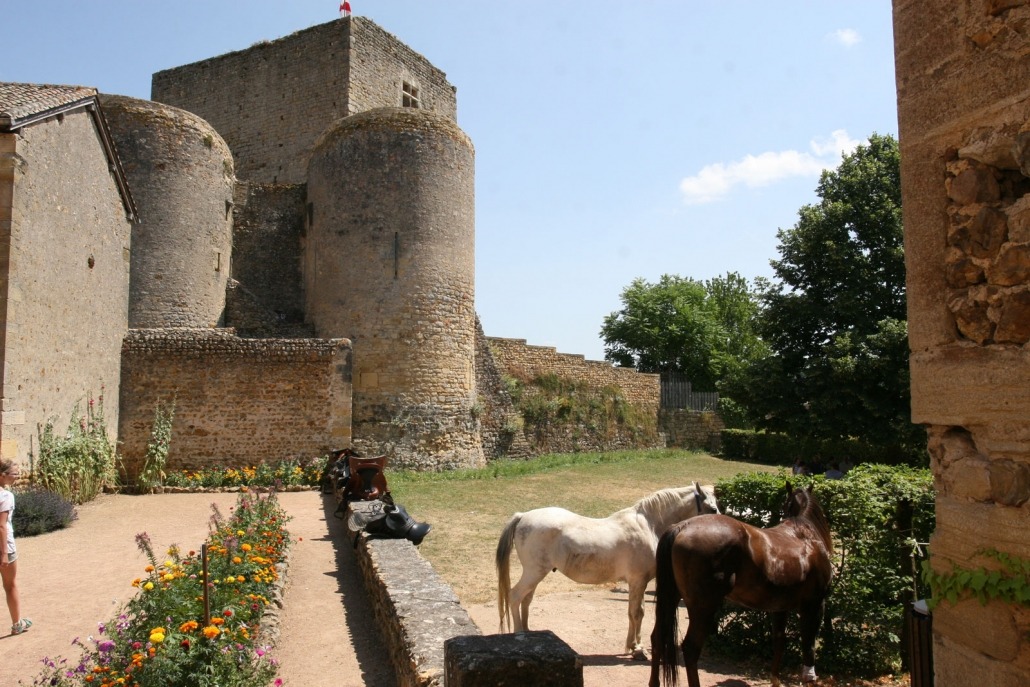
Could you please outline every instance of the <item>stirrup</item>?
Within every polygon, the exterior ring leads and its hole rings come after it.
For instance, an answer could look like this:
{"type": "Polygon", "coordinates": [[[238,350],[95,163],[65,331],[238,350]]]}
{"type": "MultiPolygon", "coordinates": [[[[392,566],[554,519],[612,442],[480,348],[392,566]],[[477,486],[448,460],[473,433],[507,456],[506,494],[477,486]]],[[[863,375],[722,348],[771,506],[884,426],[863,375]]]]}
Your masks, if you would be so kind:
{"type": "Polygon", "coordinates": [[[30,619],[21,619],[16,623],[11,626],[11,634],[16,635],[21,634],[25,632],[31,627],[33,623],[30,619]]]}

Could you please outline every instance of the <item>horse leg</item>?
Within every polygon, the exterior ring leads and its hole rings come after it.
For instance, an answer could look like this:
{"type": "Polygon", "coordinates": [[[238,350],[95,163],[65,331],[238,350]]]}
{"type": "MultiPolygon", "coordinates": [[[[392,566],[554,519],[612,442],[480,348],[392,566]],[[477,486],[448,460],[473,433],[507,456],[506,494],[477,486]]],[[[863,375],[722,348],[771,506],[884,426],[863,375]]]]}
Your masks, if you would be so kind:
{"type": "Polygon", "coordinates": [[[817,678],[814,665],[815,661],[814,646],[822,620],[823,612],[823,603],[821,599],[818,603],[808,604],[802,607],[800,615],[801,641],[803,665],[802,670],[802,681],[806,683],[816,682],[817,678]]]}
{"type": "Polygon", "coordinates": [[[787,614],[784,610],[771,613],[772,624],[773,654],[771,673],[771,681],[772,687],[779,687],[780,683],[780,672],[783,654],[785,649],[787,614]]]}
{"type": "Polygon", "coordinates": [[[628,616],[629,620],[629,626],[626,641],[626,651],[632,654],[633,660],[648,660],[648,655],[641,642],[641,631],[644,614],[644,596],[648,580],[635,580],[629,582],[628,616]]]}
{"type": "Polygon", "coordinates": [[[700,681],[698,671],[698,663],[706,637],[715,629],[715,618],[717,607],[711,607],[691,604],[688,608],[688,628],[681,645],[687,674],[689,687],[700,687],[700,681]]]}
{"type": "Polygon", "coordinates": [[[528,631],[528,619],[529,607],[532,601],[537,585],[543,580],[543,575],[534,575],[531,571],[524,569],[520,580],[512,589],[510,595],[510,608],[512,609],[514,632],[523,632],[528,631]]]}

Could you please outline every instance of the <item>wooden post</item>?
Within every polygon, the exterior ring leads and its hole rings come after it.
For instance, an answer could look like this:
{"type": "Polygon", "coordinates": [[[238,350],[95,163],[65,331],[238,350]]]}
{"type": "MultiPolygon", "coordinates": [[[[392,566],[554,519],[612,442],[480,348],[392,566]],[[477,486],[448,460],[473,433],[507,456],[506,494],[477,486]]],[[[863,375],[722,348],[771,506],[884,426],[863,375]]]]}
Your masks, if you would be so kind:
{"type": "Polygon", "coordinates": [[[209,589],[210,582],[208,568],[208,544],[204,543],[201,548],[202,563],[203,589],[204,627],[210,626],[210,612],[209,589]]]}

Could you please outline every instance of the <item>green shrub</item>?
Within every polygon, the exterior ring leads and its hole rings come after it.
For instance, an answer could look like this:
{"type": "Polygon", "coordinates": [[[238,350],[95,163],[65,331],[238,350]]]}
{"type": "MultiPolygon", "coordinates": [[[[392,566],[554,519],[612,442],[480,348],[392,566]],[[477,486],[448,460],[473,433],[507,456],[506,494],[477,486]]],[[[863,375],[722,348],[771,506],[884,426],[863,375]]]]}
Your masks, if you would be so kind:
{"type": "Polygon", "coordinates": [[[143,467],[137,477],[137,485],[140,491],[147,492],[152,491],[155,487],[162,486],[166,477],[165,471],[172,433],[172,429],[175,411],[175,399],[167,404],[158,402],[155,406],[155,417],[143,467]]]}
{"type": "MultiPolygon", "coordinates": [[[[914,541],[926,542],[934,526],[934,495],[930,471],[879,465],[860,465],[839,480],[811,477],[789,476],[795,487],[814,483],[814,491],[830,521],[834,539],[834,579],[827,601],[817,660],[827,671],[858,676],[875,676],[898,670],[901,662],[900,636],[905,602],[916,597],[917,578],[910,555],[914,541]]],[[[765,527],[779,522],[783,486],[789,475],[750,472],[716,484],[720,505],[728,512],[753,525],[765,527]]],[[[714,651],[738,657],[771,656],[771,627],[767,614],[726,604],[721,613],[719,635],[710,642],[714,651]]],[[[798,628],[795,613],[788,625],[789,660],[800,661],[798,628]]]]}
{"type": "Polygon", "coordinates": [[[38,456],[34,456],[33,480],[45,489],[57,493],[76,504],[84,503],[93,499],[106,488],[115,484],[116,447],[108,435],[103,408],[103,393],[95,402],[92,397],[88,398],[86,413],[81,414],[78,403],[74,406],[66,433],[62,437],[54,433],[55,418],[51,418],[38,431],[38,456]]]}
{"type": "Polygon", "coordinates": [[[14,512],[13,526],[17,537],[33,536],[65,528],[77,517],[73,503],[59,494],[37,487],[31,487],[24,491],[19,491],[16,495],[16,508],[14,512]]]}
{"type": "Polygon", "coordinates": [[[837,461],[846,461],[852,464],[871,463],[918,466],[926,465],[925,448],[916,453],[897,446],[881,446],[868,443],[854,437],[829,440],[821,440],[809,438],[795,438],[787,434],[746,429],[726,429],[721,432],[722,455],[730,459],[757,462],[773,465],[790,466],[796,459],[826,463],[837,461]]]}

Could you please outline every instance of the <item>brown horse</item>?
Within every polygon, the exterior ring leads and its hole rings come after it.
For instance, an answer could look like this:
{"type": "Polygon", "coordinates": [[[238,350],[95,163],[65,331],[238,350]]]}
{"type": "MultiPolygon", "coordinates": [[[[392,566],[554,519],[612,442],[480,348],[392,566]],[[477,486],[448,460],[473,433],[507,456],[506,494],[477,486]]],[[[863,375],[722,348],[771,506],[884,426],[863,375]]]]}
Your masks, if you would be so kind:
{"type": "Polygon", "coordinates": [[[803,661],[802,680],[815,682],[814,648],[832,575],[832,543],[828,521],[810,489],[794,489],[786,483],[785,520],[772,528],[758,528],[724,515],[702,515],[674,525],[661,537],[656,552],[656,618],[651,638],[653,655],[649,687],[659,687],[659,669],[667,684],[676,685],[677,606],[682,597],[689,616],[688,630],[681,645],[690,687],[701,687],[696,666],[705,640],[716,628],[715,616],[725,598],[748,608],[771,612],[773,624],[772,685],[779,685],[779,673],[784,649],[787,610],[800,610],[803,661]]]}

